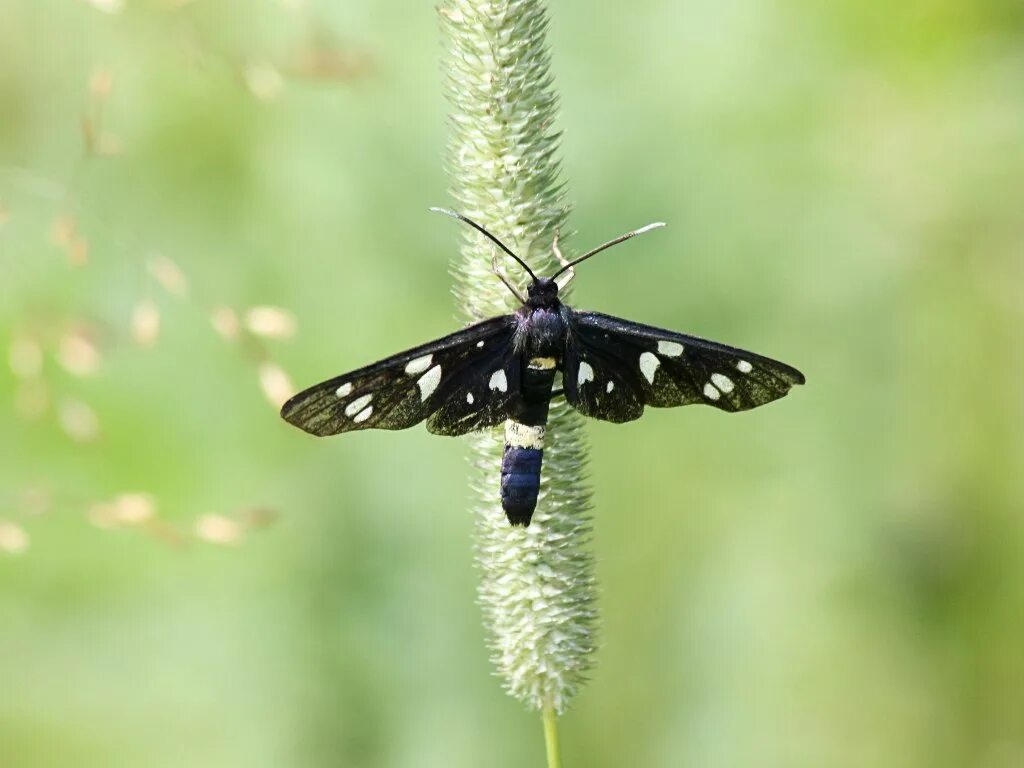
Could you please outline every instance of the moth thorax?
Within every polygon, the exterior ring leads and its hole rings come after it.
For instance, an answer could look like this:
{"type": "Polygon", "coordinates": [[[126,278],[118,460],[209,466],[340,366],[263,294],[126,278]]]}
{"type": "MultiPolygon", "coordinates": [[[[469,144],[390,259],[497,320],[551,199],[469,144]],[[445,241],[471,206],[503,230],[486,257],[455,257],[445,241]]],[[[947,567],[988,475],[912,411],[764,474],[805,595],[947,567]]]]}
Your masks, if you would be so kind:
{"type": "Polygon", "coordinates": [[[558,355],[564,345],[565,337],[565,324],[560,312],[556,310],[542,309],[533,309],[526,318],[528,351],[532,357],[545,357],[558,355]]]}

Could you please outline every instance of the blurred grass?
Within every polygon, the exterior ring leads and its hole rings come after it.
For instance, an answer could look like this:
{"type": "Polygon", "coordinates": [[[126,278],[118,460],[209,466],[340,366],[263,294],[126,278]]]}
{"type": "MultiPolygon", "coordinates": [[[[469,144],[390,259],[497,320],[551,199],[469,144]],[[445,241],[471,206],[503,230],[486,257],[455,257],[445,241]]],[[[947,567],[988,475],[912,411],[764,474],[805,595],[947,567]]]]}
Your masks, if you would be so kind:
{"type": "MultiPolygon", "coordinates": [[[[281,424],[258,386],[257,363],[271,359],[303,386],[451,329],[448,266],[457,233],[424,209],[446,201],[437,24],[431,7],[392,2],[130,2],[111,15],[86,2],[6,0],[0,13],[0,338],[38,340],[49,407],[36,418],[18,414],[27,381],[0,367],[0,518],[28,537],[23,553],[0,553],[0,765],[534,765],[542,756],[539,724],[502,694],[490,674],[474,599],[462,444],[415,431],[316,442],[281,424]],[[209,311],[269,304],[287,308],[299,322],[295,339],[225,342],[209,328],[209,311]],[[93,504],[132,490],[154,495],[160,524],[99,529],[88,516],[93,504]],[[85,159],[80,124],[97,70],[113,78],[101,125],[120,153],[85,159]],[[252,506],[276,511],[273,523],[225,546],[195,535],[197,521],[212,512],[240,520],[252,506]],[[95,376],[72,376],[54,360],[59,338],[83,328],[102,356],[95,376]],[[67,401],[88,404],[100,425],[95,441],[74,443],[55,415],[67,401]],[[153,349],[132,343],[131,309],[146,296],[158,303],[162,331],[153,349]],[[55,218],[73,214],[89,263],[77,269],[51,240],[55,218]],[[154,253],[173,259],[190,281],[186,299],[167,293],[146,271],[154,253]]],[[[636,424],[591,426],[604,640],[593,681],[562,725],[566,762],[576,765],[1006,767],[1024,764],[1024,521],[1022,362],[1024,122],[1024,17],[1017,2],[685,2],[642,0],[620,10],[567,0],[552,5],[553,67],[562,97],[565,159],[580,247],[657,218],[671,226],[581,271],[578,304],[738,344],[798,365],[810,383],[780,404],[732,419],[700,408],[656,413],[636,424]]]]}

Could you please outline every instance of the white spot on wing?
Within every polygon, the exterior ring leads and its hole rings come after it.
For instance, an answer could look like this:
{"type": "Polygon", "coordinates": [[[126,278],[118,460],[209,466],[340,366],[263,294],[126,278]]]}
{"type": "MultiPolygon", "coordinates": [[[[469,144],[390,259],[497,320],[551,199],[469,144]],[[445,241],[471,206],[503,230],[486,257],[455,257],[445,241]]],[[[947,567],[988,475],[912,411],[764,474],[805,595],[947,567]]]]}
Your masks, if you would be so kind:
{"type": "Polygon", "coordinates": [[[578,371],[577,387],[581,386],[588,381],[594,381],[594,370],[586,361],[580,361],[578,371]]]}
{"type": "Polygon", "coordinates": [[[340,398],[345,397],[351,393],[353,387],[351,383],[345,383],[338,387],[336,391],[336,396],[340,398]]]}
{"type": "Polygon", "coordinates": [[[489,389],[506,392],[508,388],[507,378],[504,369],[498,369],[491,375],[489,382],[489,389]]]}
{"type": "Polygon", "coordinates": [[[753,370],[753,366],[749,362],[744,360],[741,360],[736,363],[736,367],[741,373],[748,374],[753,370]]]}
{"type": "Polygon", "coordinates": [[[705,384],[703,389],[703,393],[707,398],[711,400],[716,401],[720,398],[721,394],[715,387],[711,382],[705,384]]]}
{"type": "Polygon", "coordinates": [[[642,373],[649,383],[653,384],[655,373],[660,364],[659,360],[652,352],[644,352],[640,355],[639,362],[639,366],[642,373]]]}
{"type": "Polygon", "coordinates": [[[482,340],[480,341],[478,341],[476,345],[477,348],[482,348],[484,345],[486,343],[482,340]]]}
{"type": "Polygon", "coordinates": [[[716,387],[724,393],[728,394],[733,391],[734,387],[733,381],[724,375],[719,373],[713,373],[711,376],[711,380],[715,387],[716,387]]]}
{"type": "Polygon", "coordinates": [[[405,372],[411,375],[421,373],[429,368],[432,362],[432,355],[430,354],[414,359],[408,362],[405,367],[405,372]]]}
{"type": "Polygon", "coordinates": [[[473,392],[468,392],[466,396],[466,400],[468,404],[472,405],[474,402],[474,397],[472,393],[473,392]]]}
{"type": "Polygon", "coordinates": [[[371,415],[373,411],[373,407],[369,406],[360,412],[354,417],[353,421],[356,423],[360,423],[367,420],[371,415]]]}
{"type": "Polygon", "coordinates": [[[614,381],[610,380],[609,380],[606,387],[606,391],[607,393],[611,393],[613,391],[614,387],[614,381]]]}
{"type": "Polygon", "coordinates": [[[354,400],[345,407],[345,415],[350,417],[362,410],[372,401],[373,394],[366,394],[354,400]]]}
{"type": "Polygon", "coordinates": [[[681,356],[684,350],[684,346],[679,343],[671,341],[658,341],[658,353],[670,357],[677,357],[681,356]]]}
{"type": "Polygon", "coordinates": [[[436,390],[441,378],[441,369],[440,365],[435,365],[417,380],[417,384],[420,389],[421,395],[421,402],[424,402],[436,390]]]}

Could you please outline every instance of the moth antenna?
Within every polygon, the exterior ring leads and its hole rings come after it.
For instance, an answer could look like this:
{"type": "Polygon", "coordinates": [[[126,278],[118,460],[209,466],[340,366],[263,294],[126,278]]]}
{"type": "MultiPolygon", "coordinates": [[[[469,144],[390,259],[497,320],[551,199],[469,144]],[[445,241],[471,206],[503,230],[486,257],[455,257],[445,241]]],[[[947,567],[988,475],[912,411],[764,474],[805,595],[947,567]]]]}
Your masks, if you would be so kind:
{"type": "Polygon", "coordinates": [[[622,235],[611,240],[595,248],[574,260],[565,264],[553,275],[551,279],[555,279],[564,272],[571,269],[575,266],[600,252],[634,237],[656,229],[667,226],[664,222],[654,222],[645,226],[622,235]]]}
{"type": "Polygon", "coordinates": [[[462,214],[451,210],[438,207],[430,207],[430,211],[443,214],[464,222],[484,235],[501,248],[505,253],[513,258],[530,276],[532,280],[536,282],[538,278],[524,261],[514,253],[494,235],[481,225],[462,214]]]}

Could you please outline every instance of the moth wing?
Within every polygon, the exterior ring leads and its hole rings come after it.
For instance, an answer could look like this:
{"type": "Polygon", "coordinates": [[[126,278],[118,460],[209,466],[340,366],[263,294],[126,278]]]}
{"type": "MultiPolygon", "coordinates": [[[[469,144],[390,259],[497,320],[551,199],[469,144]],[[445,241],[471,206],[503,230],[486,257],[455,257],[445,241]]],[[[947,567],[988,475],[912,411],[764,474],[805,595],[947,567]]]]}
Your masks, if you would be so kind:
{"type": "Polygon", "coordinates": [[[567,342],[563,362],[563,388],[566,399],[574,408],[587,416],[610,422],[621,423],[638,419],[644,412],[643,388],[639,378],[639,371],[624,365],[615,352],[606,345],[596,344],[587,344],[570,333],[567,342]]]}
{"type": "Polygon", "coordinates": [[[805,383],[803,374],[786,364],[751,352],[695,337],[592,312],[575,312],[570,326],[565,357],[564,387],[567,401],[583,414],[604,420],[621,422],[639,418],[645,406],[670,407],[692,404],[703,404],[732,412],[751,409],[782,397],[795,385],[805,383]]]}
{"type": "Polygon", "coordinates": [[[451,424],[443,417],[438,424],[446,430],[437,427],[433,418],[427,427],[441,434],[462,434],[455,427],[469,431],[500,421],[510,393],[518,392],[518,381],[509,378],[518,367],[508,365],[514,355],[512,341],[516,319],[510,315],[489,319],[444,337],[315,385],[297,394],[284,404],[280,415],[289,423],[319,437],[366,429],[406,429],[436,414],[457,411],[461,421],[451,424]],[[506,390],[489,389],[490,377],[500,368],[506,377],[506,390]],[[470,393],[478,406],[470,413],[453,406],[470,393]]]}
{"type": "Polygon", "coordinates": [[[519,396],[521,379],[521,365],[510,338],[508,342],[491,354],[476,359],[455,375],[442,383],[444,390],[438,393],[439,406],[427,420],[427,428],[431,433],[450,436],[460,435],[500,424],[511,414],[513,404],[519,396]]]}

